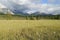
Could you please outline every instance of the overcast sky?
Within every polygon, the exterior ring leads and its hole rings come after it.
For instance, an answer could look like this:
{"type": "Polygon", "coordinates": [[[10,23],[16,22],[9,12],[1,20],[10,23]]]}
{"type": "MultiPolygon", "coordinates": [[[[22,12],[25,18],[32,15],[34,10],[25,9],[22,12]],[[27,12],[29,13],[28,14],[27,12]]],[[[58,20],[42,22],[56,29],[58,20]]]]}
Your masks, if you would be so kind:
{"type": "MultiPolygon", "coordinates": [[[[1,4],[3,3],[8,4],[9,3],[10,5],[9,1],[11,1],[20,5],[24,5],[30,9],[29,11],[27,9],[27,12],[32,12],[38,11],[43,12],[51,12],[56,10],[60,10],[60,0],[0,0],[0,7],[2,8],[3,7],[7,7],[1,4]]],[[[11,5],[11,7],[12,7],[12,6],[11,5]]]]}

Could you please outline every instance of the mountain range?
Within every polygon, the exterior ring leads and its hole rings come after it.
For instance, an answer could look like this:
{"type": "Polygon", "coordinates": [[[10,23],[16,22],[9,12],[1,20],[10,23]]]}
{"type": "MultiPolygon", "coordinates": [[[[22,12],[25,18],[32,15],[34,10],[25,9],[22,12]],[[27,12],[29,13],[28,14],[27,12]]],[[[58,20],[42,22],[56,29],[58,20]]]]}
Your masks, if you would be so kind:
{"type": "Polygon", "coordinates": [[[7,12],[11,14],[20,15],[60,15],[60,11],[58,10],[50,13],[46,13],[37,11],[38,12],[32,12],[34,13],[30,12],[32,13],[30,14],[26,12],[24,14],[21,10],[21,12],[15,10],[14,12],[9,10],[10,9],[4,8],[0,8],[0,12],[1,12],[6,14],[7,12]]]}
{"type": "MultiPolygon", "coordinates": [[[[37,11],[35,12],[31,10],[31,9],[24,5],[20,5],[12,1],[7,1],[9,2],[5,3],[0,2],[8,8],[4,8],[5,9],[3,10],[1,11],[6,12],[4,10],[8,9],[9,10],[11,10],[9,11],[15,14],[28,15],[32,14],[35,15],[40,15],[38,14],[43,15],[56,15],[60,14],[60,10],[55,10],[51,12],[48,12],[44,13],[46,12],[37,11]],[[30,13],[27,11],[32,11],[30,13]]],[[[0,8],[0,10],[1,10],[1,9],[0,8]]],[[[2,8],[2,9],[3,9],[3,8],[2,8]]]]}

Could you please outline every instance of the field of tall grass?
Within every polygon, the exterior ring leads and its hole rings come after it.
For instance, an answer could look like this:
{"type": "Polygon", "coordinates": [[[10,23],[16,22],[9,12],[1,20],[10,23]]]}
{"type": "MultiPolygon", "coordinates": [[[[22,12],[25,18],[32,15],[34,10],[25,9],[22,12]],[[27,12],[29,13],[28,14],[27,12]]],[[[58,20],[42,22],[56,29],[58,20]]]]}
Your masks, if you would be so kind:
{"type": "Polygon", "coordinates": [[[0,40],[60,40],[60,20],[0,20],[0,40]]]}

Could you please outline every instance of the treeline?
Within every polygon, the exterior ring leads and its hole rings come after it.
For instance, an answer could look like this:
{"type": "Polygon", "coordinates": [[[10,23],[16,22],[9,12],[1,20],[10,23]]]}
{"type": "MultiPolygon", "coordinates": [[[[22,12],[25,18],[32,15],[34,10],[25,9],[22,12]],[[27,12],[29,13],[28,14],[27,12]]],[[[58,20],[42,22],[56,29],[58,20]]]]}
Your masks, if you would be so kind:
{"type": "Polygon", "coordinates": [[[34,20],[47,19],[53,19],[60,20],[60,15],[17,15],[5,14],[0,13],[0,20],[1,18],[6,19],[10,19],[23,20],[34,20]]]}
{"type": "Polygon", "coordinates": [[[35,20],[46,19],[53,19],[60,20],[60,15],[14,15],[12,16],[17,16],[17,17],[26,19],[27,20],[35,20]]]}
{"type": "Polygon", "coordinates": [[[26,19],[35,20],[46,19],[55,19],[60,20],[60,15],[40,15],[34,16],[30,15],[32,16],[26,16],[26,19]]]}

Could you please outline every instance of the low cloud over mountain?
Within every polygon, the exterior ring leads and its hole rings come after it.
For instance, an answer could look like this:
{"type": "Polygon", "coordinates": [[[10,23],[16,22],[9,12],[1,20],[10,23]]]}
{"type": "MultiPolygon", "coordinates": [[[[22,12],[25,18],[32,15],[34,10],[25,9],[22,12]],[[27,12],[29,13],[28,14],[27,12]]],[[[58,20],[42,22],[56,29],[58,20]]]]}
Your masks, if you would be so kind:
{"type": "Polygon", "coordinates": [[[39,12],[43,12],[44,13],[50,14],[51,13],[51,14],[54,14],[55,13],[55,14],[57,13],[58,14],[60,10],[60,1],[57,0],[0,0],[0,2],[2,5],[6,6],[8,9],[10,9],[11,11],[15,13],[21,13],[22,12],[22,13],[27,13],[30,14],[30,13],[33,13],[39,11],[39,12]],[[56,13],[55,12],[56,12],[56,13]]]}

